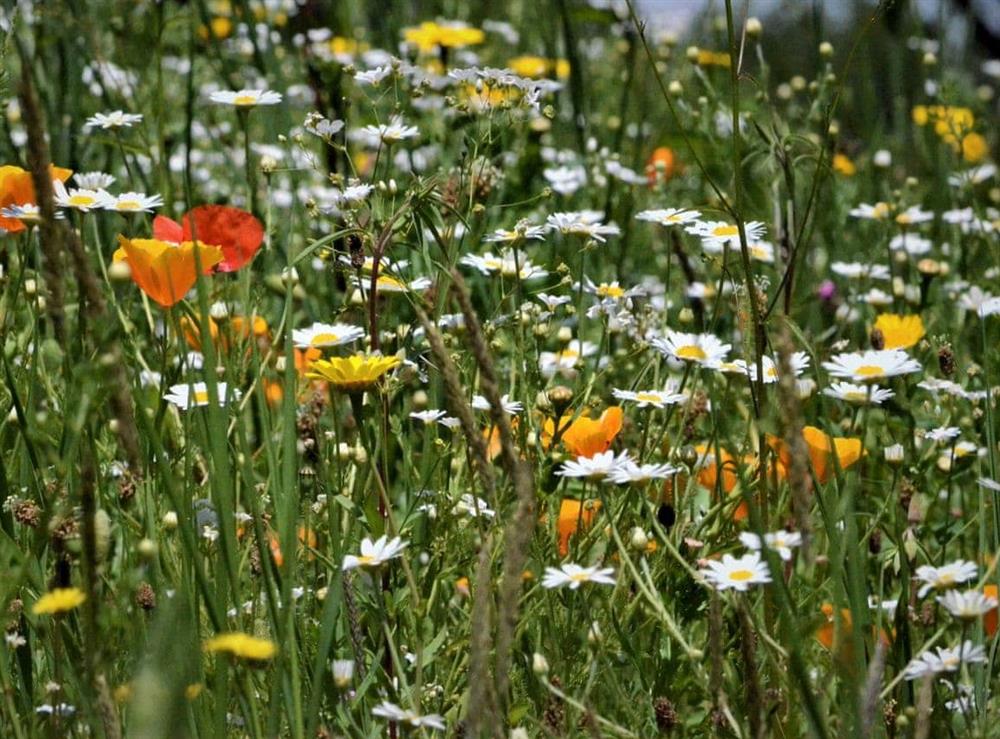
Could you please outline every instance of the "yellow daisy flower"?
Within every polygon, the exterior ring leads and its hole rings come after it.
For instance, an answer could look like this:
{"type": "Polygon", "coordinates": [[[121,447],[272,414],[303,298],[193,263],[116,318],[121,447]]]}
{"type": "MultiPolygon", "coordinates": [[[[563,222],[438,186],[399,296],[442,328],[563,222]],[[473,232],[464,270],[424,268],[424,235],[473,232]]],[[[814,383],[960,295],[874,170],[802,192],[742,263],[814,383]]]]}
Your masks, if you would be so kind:
{"type": "Polygon", "coordinates": [[[357,354],[346,358],[339,357],[328,360],[318,360],[312,363],[307,377],[326,381],[338,389],[348,392],[360,392],[368,389],[378,382],[385,373],[397,366],[400,362],[399,357],[357,354]]]}
{"type": "Polygon", "coordinates": [[[86,595],[80,588],[57,588],[40,597],[35,603],[31,610],[34,615],[57,615],[73,610],[86,601],[86,595]]]}
{"type": "Polygon", "coordinates": [[[925,334],[925,330],[920,315],[880,314],[877,319],[874,328],[879,330],[884,335],[884,349],[906,349],[916,345],[925,334]]]}
{"type": "Polygon", "coordinates": [[[239,632],[222,633],[206,641],[204,647],[208,652],[229,654],[237,658],[255,661],[262,661],[272,659],[277,653],[277,646],[270,640],[252,636],[239,632]]]}

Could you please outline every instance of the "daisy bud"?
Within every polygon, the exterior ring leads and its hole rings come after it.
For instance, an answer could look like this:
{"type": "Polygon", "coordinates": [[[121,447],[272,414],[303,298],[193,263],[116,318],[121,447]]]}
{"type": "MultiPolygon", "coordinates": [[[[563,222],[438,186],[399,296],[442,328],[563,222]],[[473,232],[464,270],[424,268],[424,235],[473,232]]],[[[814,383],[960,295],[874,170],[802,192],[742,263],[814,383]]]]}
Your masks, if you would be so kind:
{"type": "Polygon", "coordinates": [[[807,85],[807,81],[803,76],[799,75],[794,75],[790,80],[790,84],[793,90],[797,92],[800,92],[806,89],[807,85]]]}
{"type": "Polygon", "coordinates": [[[901,465],[903,463],[905,456],[905,451],[903,445],[898,443],[885,447],[883,451],[886,463],[895,466],[901,465]]]}
{"type": "Polygon", "coordinates": [[[571,341],[572,337],[572,332],[571,328],[567,326],[563,326],[558,330],[557,335],[557,340],[563,343],[567,343],[571,341]]]}
{"type": "Polygon", "coordinates": [[[16,424],[18,421],[18,416],[16,408],[12,407],[9,412],[6,419],[8,423],[16,424]]]}
{"type": "Polygon", "coordinates": [[[592,645],[597,645],[602,641],[603,635],[598,622],[594,621],[589,627],[587,636],[588,642],[592,645]]]}
{"type": "Polygon", "coordinates": [[[906,285],[902,278],[897,276],[893,278],[892,285],[892,292],[895,297],[902,297],[905,293],[906,285]]]}
{"type": "Polygon", "coordinates": [[[676,80],[672,80],[669,84],[668,89],[669,93],[677,98],[683,94],[683,86],[680,81],[676,80]]]}
{"type": "Polygon", "coordinates": [[[913,305],[919,305],[921,298],[921,293],[919,285],[905,285],[904,294],[904,299],[909,303],[913,305]]]}
{"type": "Polygon", "coordinates": [[[787,83],[780,83],[776,89],[776,93],[778,98],[782,100],[787,100],[791,99],[793,92],[791,85],[787,83]]]}
{"type": "Polygon", "coordinates": [[[351,660],[334,660],[332,664],[334,683],[341,690],[346,689],[350,684],[354,675],[354,662],[351,660]]]}
{"type": "Polygon", "coordinates": [[[211,318],[217,321],[226,320],[229,316],[229,310],[225,303],[219,301],[212,304],[209,311],[211,318]]]}
{"type": "Polygon", "coordinates": [[[685,55],[688,61],[693,63],[697,62],[700,50],[697,46],[689,46],[686,50],[685,55]]]}
{"type": "Polygon", "coordinates": [[[112,262],[108,269],[108,277],[113,282],[127,282],[131,280],[131,269],[127,262],[125,260],[112,262]]]}
{"type": "Polygon", "coordinates": [[[354,448],[352,452],[353,460],[359,465],[363,465],[367,462],[368,458],[367,452],[364,447],[359,444],[359,445],[354,448]]]}
{"type": "Polygon", "coordinates": [[[412,397],[412,403],[415,408],[420,409],[426,408],[428,401],[428,397],[426,392],[422,390],[417,390],[412,397]]]}
{"type": "Polygon", "coordinates": [[[834,52],[834,48],[832,44],[824,40],[819,46],[819,52],[822,57],[827,58],[832,57],[834,52]]]}
{"type": "Polygon", "coordinates": [[[551,404],[557,416],[561,417],[573,399],[573,390],[567,386],[557,385],[548,390],[546,395],[548,400],[551,404]]]}
{"type": "Polygon", "coordinates": [[[694,314],[692,310],[688,307],[683,307],[679,313],[678,319],[680,323],[684,324],[688,324],[694,321],[694,314]]]}
{"type": "Polygon", "coordinates": [[[108,423],[109,430],[113,433],[118,433],[120,426],[120,422],[116,419],[111,419],[108,423]]]}
{"type": "Polygon", "coordinates": [[[630,537],[630,546],[640,552],[644,552],[649,542],[648,537],[641,527],[634,527],[631,532],[630,537]]]}
{"type": "Polygon", "coordinates": [[[828,133],[831,137],[835,137],[839,135],[839,131],[840,131],[838,122],[833,121],[835,122],[831,122],[828,128],[828,133]]]}
{"type": "Polygon", "coordinates": [[[178,525],[178,514],[174,511],[168,511],[162,516],[161,522],[164,528],[169,531],[175,530],[178,525]]]}
{"type": "Polygon", "coordinates": [[[137,544],[137,551],[144,559],[151,559],[157,554],[157,546],[155,542],[148,538],[144,538],[137,544]]]}
{"type": "Polygon", "coordinates": [[[37,282],[33,279],[26,279],[24,282],[24,293],[28,296],[34,296],[37,292],[37,282]]]}
{"type": "Polygon", "coordinates": [[[286,358],[283,356],[279,356],[275,361],[275,368],[276,372],[281,373],[285,372],[286,364],[286,358]]]}
{"type": "Polygon", "coordinates": [[[549,664],[543,654],[535,652],[532,657],[532,669],[535,674],[541,676],[548,674],[549,670],[549,664]]]}
{"type": "Polygon", "coordinates": [[[533,332],[536,337],[544,337],[548,336],[550,332],[550,328],[549,324],[545,323],[541,323],[534,326],[533,332]]]}
{"type": "Polygon", "coordinates": [[[759,36],[762,32],[762,24],[758,17],[751,17],[747,19],[745,28],[748,36],[754,37],[759,36]]]}
{"type": "Polygon", "coordinates": [[[936,56],[933,52],[928,52],[924,54],[922,61],[923,65],[928,67],[932,67],[936,65],[938,61],[936,56]]]}
{"type": "Polygon", "coordinates": [[[524,728],[519,727],[511,730],[509,737],[509,739],[529,739],[529,735],[524,728]]]}
{"type": "Polygon", "coordinates": [[[316,599],[320,602],[324,602],[326,597],[328,593],[328,587],[321,587],[315,591],[316,599]]]}
{"type": "Polygon", "coordinates": [[[352,455],[352,447],[346,443],[342,442],[337,445],[336,454],[337,461],[349,461],[352,455]]]}
{"type": "Polygon", "coordinates": [[[278,162],[273,156],[265,155],[260,158],[259,166],[262,172],[266,175],[272,174],[278,168],[278,162]]]}

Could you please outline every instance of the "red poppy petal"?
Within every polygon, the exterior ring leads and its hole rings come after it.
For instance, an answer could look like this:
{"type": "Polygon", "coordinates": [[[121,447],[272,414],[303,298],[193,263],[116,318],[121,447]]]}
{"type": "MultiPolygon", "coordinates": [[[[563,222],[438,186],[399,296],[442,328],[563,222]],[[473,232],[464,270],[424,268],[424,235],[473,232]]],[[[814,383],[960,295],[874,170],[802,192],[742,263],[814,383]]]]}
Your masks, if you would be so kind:
{"type": "Polygon", "coordinates": [[[153,220],[152,228],[153,232],[153,238],[172,243],[179,243],[183,241],[183,230],[180,224],[173,220],[165,216],[157,215],[153,220]]]}
{"type": "Polygon", "coordinates": [[[251,260],[263,242],[264,230],[260,221],[251,214],[238,208],[220,205],[203,205],[193,209],[184,217],[183,224],[184,239],[192,239],[191,219],[194,219],[194,231],[198,240],[203,243],[221,246],[225,258],[216,268],[222,272],[236,271],[251,260]]]}

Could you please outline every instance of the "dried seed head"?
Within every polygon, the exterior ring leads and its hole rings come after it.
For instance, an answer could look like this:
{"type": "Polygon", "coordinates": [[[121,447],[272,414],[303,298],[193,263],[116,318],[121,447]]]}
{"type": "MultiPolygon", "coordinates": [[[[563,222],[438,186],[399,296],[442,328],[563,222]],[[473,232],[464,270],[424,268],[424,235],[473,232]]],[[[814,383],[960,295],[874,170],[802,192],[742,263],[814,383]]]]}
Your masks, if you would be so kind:
{"type": "Polygon", "coordinates": [[[664,696],[660,696],[654,700],[653,706],[655,717],[657,727],[662,734],[669,734],[675,727],[679,725],[679,718],[672,702],[664,696]]]}
{"type": "Polygon", "coordinates": [[[879,329],[876,328],[871,331],[870,338],[870,344],[874,350],[883,350],[885,347],[885,340],[883,332],[879,329]]]}

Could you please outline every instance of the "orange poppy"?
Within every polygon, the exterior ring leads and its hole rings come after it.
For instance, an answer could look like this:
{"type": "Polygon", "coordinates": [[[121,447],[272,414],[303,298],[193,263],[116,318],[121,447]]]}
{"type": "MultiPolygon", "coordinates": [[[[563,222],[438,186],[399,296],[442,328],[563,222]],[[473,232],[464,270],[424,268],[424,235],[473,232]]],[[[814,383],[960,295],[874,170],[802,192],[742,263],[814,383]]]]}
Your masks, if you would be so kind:
{"type": "MultiPolygon", "coordinates": [[[[820,429],[812,426],[806,426],[803,430],[803,437],[807,445],[811,463],[817,479],[821,483],[827,482],[832,475],[835,468],[832,457],[835,455],[841,469],[847,469],[859,460],[864,452],[861,439],[854,437],[831,437],[820,429]]],[[[779,455],[776,467],[778,475],[781,479],[786,479],[787,471],[791,464],[791,455],[782,439],[768,435],[768,445],[779,455]]]]}
{"type": "MultiPolygon", "coordinates": [[[[318,542],[317,536],[313,530],[304,526],[300,526],[297,531],[297,535],[299,543],[304,546],[310,548],[315,548],[318,542]]],[[[284,565],[284,560],[277,535],[272,533],[269,538],[269,542],[270,550],[276,566],[280,568],[284,565]]],[[[310,553],[306,557],[311,560],[315,556],[310,553]]]]}
{"type": "MultiPolygon", "coordinates": [[[[736,486],[739,481],[737,458],[724,448],[719,447],[717,459],[714,445],[704,444],[695,445],[695,450],[698,456],[699,463],[696,479],[701,486],[714,492],[718,484],[726,495],[730,495],[734,493],[736,486]]],[[[746,501],[740,501],[733,513],[733,519],[738,522],[747,520],[749,513],[746,501]]],[[[756,458],[750,454],[743,458],[743,463],[748,466],[756,464],[756,458]]]]}
{"type": "MultiPolygon", "coordinates": [[[[36,205],[37,201],[32,179],[31,172],[14,165],[0,166],[0,210],[15,205],[36,205]]],[[[0,227],[10,233],[16,233],[24,230],[25,226],[19,219],[0,216],[0,227]]],[[[72,170],[57,167],[50,164],[50,170],[53,180],[64,182],[72,175],[72,170]]]]}
{"type": "MultiPolygon", "coordinates": [[[[169,307],[179,302],[194,285],[197,280],[194,242],[184,242],[177,245],[156,239],[129,239],[119,235],[119,248],[114,255],[114,261],[126,261],[130,268],[133,281],[151,298],[163,307],[169,307]]],[[[203,270],[208,271],[223,258],[222,249],[199,242],[199,256],[203,270]]]]}
{"type": "MultiPolygon", "coordinates": [[[[984,615],[984,630],[989,637],[993,637],[996,634],[998,625],[998,608],[994,607],[984,615]]],[[[995,584],[988,584],[984,586],[984,593],[987,597],[998,598],[998,586],[995,584]]]]}
{"type": "Polygon", "coordinates": [[[263,242],[264,230],[259,220],[250,213],[234,207],[219,205],[202,205],[194,208],[185,215],[180,224],[164,216],[157,216],[153,222],[153,238],[175,243],[190,241],[196,236],[201,243],[217,246],[222,249],[223,257],[216,268],[221,272],[235,271],[251,261],[263,242]]]}
{"type": "Polygon", "coordinates": [[[649,186],[654,187],[660,179],[664,182],[670,181],[676,169],[676,160],[674,152],[669,147],[658,147],[653,151],[648,160],[646,166],[646,173],[649,186]]]}
{"type": "Polygon", "coordinates": [[[561,557],[565,557],[569,550],[569,540],[577,531],[580,526],[588,529],[601,507],[601,502],[597,500],[581,501],[570,498],[564,498],[561,503],[557,523],[557,532],[558,550],[561,557]]]}
{"type": "MultiPolygon", "coordinates": [[[[834,616],[834,607],[830,602],[824,602],[820,609],[827,620],[816,630],[815,637],[826,649],[833,650],[836,642],[836,653],[849,657],[851,653],[847,651],[850,643],[846,641],[844,637],[851,632],[853,622],[850,610],[846,608],[840,609],[840,633],[838,638],[834,616]]],[[[891,642],[891,638],[888,632],[884,628],[880,632],[880,639],[887,647],[891,642]]]]}
{"type": "MultiPolygon", "coordinates": [[[[581,415],[571,422],[567,415],[559,419],[559,428],[562,432],[560,440],[570,453],[578,457],[592,457],[606,451],[622,428],[623,414],[621,407],[614,406],[607,408],[597,420],[581,415]]],[[[555,434],[556,424],[553,419],[546,419],[541,433],[543,447],[548,449],[555,434]]]]}

